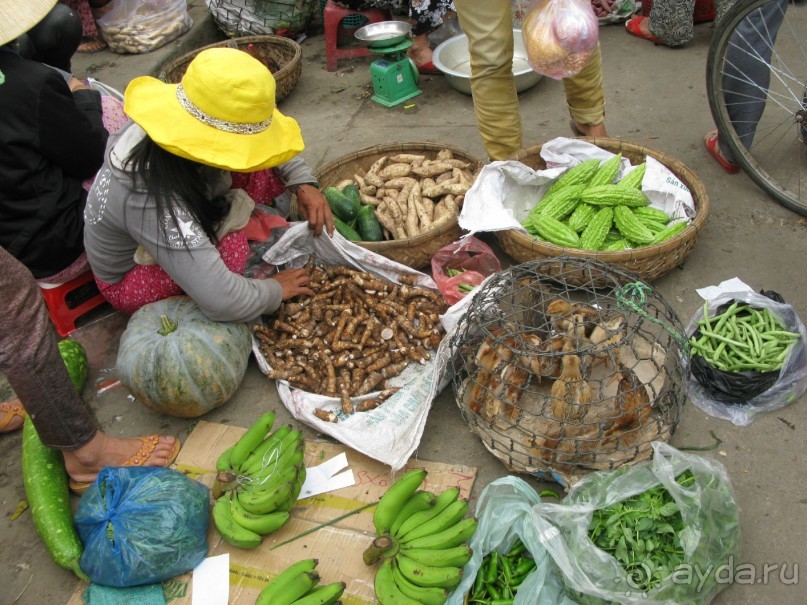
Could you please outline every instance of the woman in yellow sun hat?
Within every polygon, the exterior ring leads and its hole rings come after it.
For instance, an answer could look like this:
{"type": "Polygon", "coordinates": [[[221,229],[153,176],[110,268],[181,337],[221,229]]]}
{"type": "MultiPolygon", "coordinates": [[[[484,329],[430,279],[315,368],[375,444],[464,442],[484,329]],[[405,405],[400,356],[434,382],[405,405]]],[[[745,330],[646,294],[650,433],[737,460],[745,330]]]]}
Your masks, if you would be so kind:
{"type": "Polygon", "coordinates": [[[308,165],[297,155],[305,148],[298,123],[275,108],[275,80],[267,68],[249,54],[229,47],[201,51],[190,64],[180,84],[168,84],[151,77],[135,78],[126,89],[124,110],[133,122],[110,138],[103,167],[96,178],[85,209],[85,248],[100,290],[116,309],[129,313],[150,302],[181,293],[191,296],[211,320],[244,322],[275,311],[283,299],[310,293],[304,269],[280,271],[270,279],[251,279],[243,276],[249,252],[246,233],[254,231],[256,217],[266,219],[266,215],[253,210],[256,203],[283,203],[285,188],[296,194],[299,212],[316,234],[333,233],[333,217],[308,165]]]}

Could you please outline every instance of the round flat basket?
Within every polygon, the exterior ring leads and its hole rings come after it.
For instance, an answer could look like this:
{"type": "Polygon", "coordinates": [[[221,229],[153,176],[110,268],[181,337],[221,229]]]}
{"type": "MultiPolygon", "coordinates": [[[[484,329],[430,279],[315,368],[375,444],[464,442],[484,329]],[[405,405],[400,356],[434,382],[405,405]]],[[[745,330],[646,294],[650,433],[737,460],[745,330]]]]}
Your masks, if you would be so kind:
{"type": "MultiPolygon", "coordinates": [[[[700,233],[705,226],[709,216],[709,200],[704,184],[695,173],[678,160],[670,156],[647,148],[643,146],[612,138],[583,138],[589,142],[613,153],[621,153],[635,165],[644,161],[647,156],[653,157],[671,170],[680,181],[689,188],[694,201],[696,214],[687,228],[679,234],[659,244],[626,250],[614,251],[596,251],[572,249],[537,240],[528,234],[513,230],[495,232],[504,251],[518,262],[553,258],[562,255],[587,259],[595,259],[626,270],[649,282],[655,280],[681,264],[693,249],[700,233]]],[[[541,145],[521,150],[509,158],[517,160],[534,169],[543,169],[547,167],[540,155],[541,145]]],[[[573,274],[566,274],[571,283],[581,283],[573,274]]],[[[542,268],[548,272],[554,272],[552,263],[547,263],[542,268]]]]}
{"type": "Polygon", "coordinates": [[[451,337],[452,360],[449,365],[457,404],[465,420],[490,452],[511,471],[528,473],[569,486],[590,472],[617,468],[651,458],[653,441],[668,441],[678,424],[686,399],[686,370],[685,339],[682,324],[673,310],[652,287],[621,270],[595,260],[564,257],[518,264],[494,275],[475,296],[451,337]],[[549,276],[543,264],[553,263],[553,276],[549,276]],[[568,275],[580,280],[580,285],[570,285],[568,275]]]}
{"type": "MultiPolygon", "coordinates": [[[[382,157],[398,154],[424,155],[428,159],[435,159],[440,151],[445,150],[451,151],[453,158],[470,164],[470,169],[475,176],[481,165],[480,159],[457,147],[431,142],[411,142],[376,146],[351,153],[321,167],[317,171],[317,179],[322,189],[333,186],[344,180],[353,179],[355,174],[364,175],[374,162],[382,157]]],[[[456,241],[460,238],[461,232],[457,218],[438,227],[411,238],[373,242],[363,241],[354,243],[410,267],[418,269],[428,265],[434,253],[446,245],[456,241]]]]}
{"type": "Polygon", "coordinates": [[[269,35],[257,35],[236,38],[198,48],[167,63],[161,68],[157,77],[161,80],[168,83],[179,83],[184,75],[188,65],[195,57],[200,52],[207,49],[224,47],[235,48],[247,52],[264,64],[274,76],[276,83],[276,102],[280,103],[295,87],[300,77],[302,68],[302,47],[293,40],[281,36],[269,35]]]}

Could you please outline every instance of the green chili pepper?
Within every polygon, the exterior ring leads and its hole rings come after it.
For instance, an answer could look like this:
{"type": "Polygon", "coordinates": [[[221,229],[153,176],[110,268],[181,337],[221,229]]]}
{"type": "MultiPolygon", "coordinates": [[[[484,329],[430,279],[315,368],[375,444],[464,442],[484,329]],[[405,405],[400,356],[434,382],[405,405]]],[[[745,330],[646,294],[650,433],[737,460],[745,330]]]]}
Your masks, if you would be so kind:
{"type": "Polygon", "coordinates": [[[490,559],[486,573],[485,582],[491,584],[495,583],[498,575],[498,563],[499,561],[498,552],[494,550],[490,555],[490,559]]]}
{"type": "Polygon", "coordinates": [[[486,582],[485,584],[488,592],[494,599],[502,599],[502,594],[498,587],[493,583],[486,582]]]}

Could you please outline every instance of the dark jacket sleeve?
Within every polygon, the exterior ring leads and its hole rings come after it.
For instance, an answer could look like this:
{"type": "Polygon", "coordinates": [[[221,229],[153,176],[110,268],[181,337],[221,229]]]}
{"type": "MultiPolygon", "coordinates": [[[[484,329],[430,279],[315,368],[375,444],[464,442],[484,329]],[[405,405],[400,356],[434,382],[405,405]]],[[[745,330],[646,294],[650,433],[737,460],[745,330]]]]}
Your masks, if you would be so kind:
{"type": "Polygon", "coordinates": [[[65,82],[54,71],[54,78],[48,78],[41,89],[37,104],[37,120],[39,124],[40,153],[62,169],[65,174],[84,180],[95,175],[102,164],[108,134],[103,125],[100,94],[93,90],[79,90],[72,94],[65,82]]]}

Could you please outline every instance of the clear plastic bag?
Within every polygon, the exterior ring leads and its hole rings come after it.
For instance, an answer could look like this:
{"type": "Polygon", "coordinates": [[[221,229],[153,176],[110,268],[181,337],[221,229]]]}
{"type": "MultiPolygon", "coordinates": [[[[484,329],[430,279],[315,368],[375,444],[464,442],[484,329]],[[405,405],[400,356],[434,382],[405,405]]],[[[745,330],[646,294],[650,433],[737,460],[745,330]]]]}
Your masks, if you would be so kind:
{"type": "Polygon", "coordinates": [[[486,555],[495,550],[501,554],[509,551],[519,538],[536,561],[536,569],[527,576],[519,589],[513,602],[514,605],[575,605],[563,593],[563,587],[554,575],[548,556],[531,521],[531,507],[541,502],[537,493],[524,481],[516,477],[508,476],[494,481],[485,487],[476,505],[475,515],[480,523],[469,545],[473,552],[472,558],[463,569],[463,578],[460,584],[448,598],[446,605],[462,605],[466,594],[472,589],[478,572],[486,555]]]}
{"type": "Polygon", "coordinates": [[[584,68],[595,51],[599,40],[599,23],[590,4],[590,0],[536,0],[524,20],[522,34],[529,63],[534,70],[551,78],[560,79],[576,75],[584,68]]]}
{"type": "Polygon", "coordinates": [[[470,291],[466,288],[460,289],[462,285],[474,287],[478,286],[489,276],[502,270],[501,264],[492,249],[482,241],[474,237],[469,237],[448,245],[437,251],[431,259],[432,275],[437,285],[438,289],[450,306],[463,298],[470,291]],[[460,271],[456,276],[450,274],[460,271]]]}
{"type": "Polygon", "coordinates": [[[74,520],[85,549],[80,561],[81,568],[95,584],[117,587],[127,587],[158,582],[191,570],[205,558],[208,552],[207,531],[209,520],[209,488],[177,471],[160,467],[109,467],[102,470],[97,479],[82,497],[74,520]]]}
{"type": "Polygon", "coordinates": [[[133,54],[149,52],[169,43],[189,30],[193,22],[188,12],[186,0],[115,0],[110,11],[97,20],[97,26],[111,51],[122,54],[133,54]]]}
{"type": "MultiPolygon", "coordinates": [[[[739,426],[747,426],[761,413],[770,412],[784,407],[796,401],[807,389],[807,348],[804,343],[807,338],[805,326],[791,305],[778,302],[766,296],[752,292],[726,292],[709,301],[708,308],[709,315],[714,315],[718,307],[732,300],[746,303],[759,310],[767,308],[782,324],[787,331],[798,332],[801,336],[791,349],[787,356],[776,380],[769,388],[739,404],[721,401],[717,395],[695,377],[689,381],[688,395],[695,406],[712,416],[728,420],[739,426]]],[[[703,318],[703,311],[700,307],[689,321],[685,329],[687,337],[691,336],[697,328],[697,321],[703,318]]]]}
{"type": "Polygon", "coordinates": [[[581,605],[604,605],[611,602],[626,605],[707,605],[727,584],[716,571],[739,562],[741,541],[738,508],[727,472],[721,464],[703,457],[678,451],[667,443],[653,442],[654,456],[650,461],[612,471],[592,473],[575,484],[562,504],[536,504],[532,510],[532,521],[543,545],[560,571],[572,598],[581,605]],[[658,486],[664,486],[678,505],[685,528],[679,535],[686,564],[646,592],[637,587],[636,574],[642,563],[629,575],[614,557],[595,546],[589,538],[589,527],[594,512],[658,486]],[[696,477],[692,486],[685,487],[675,481],[687,469],[696,477]]]}
{"type": "Polygon", "coordinates": [[[289,36],[295,36],[306,29],[316,11],[321,6],[317,0],[204,0],[215,22],[229,37],[270,34],[289,36]]]}

